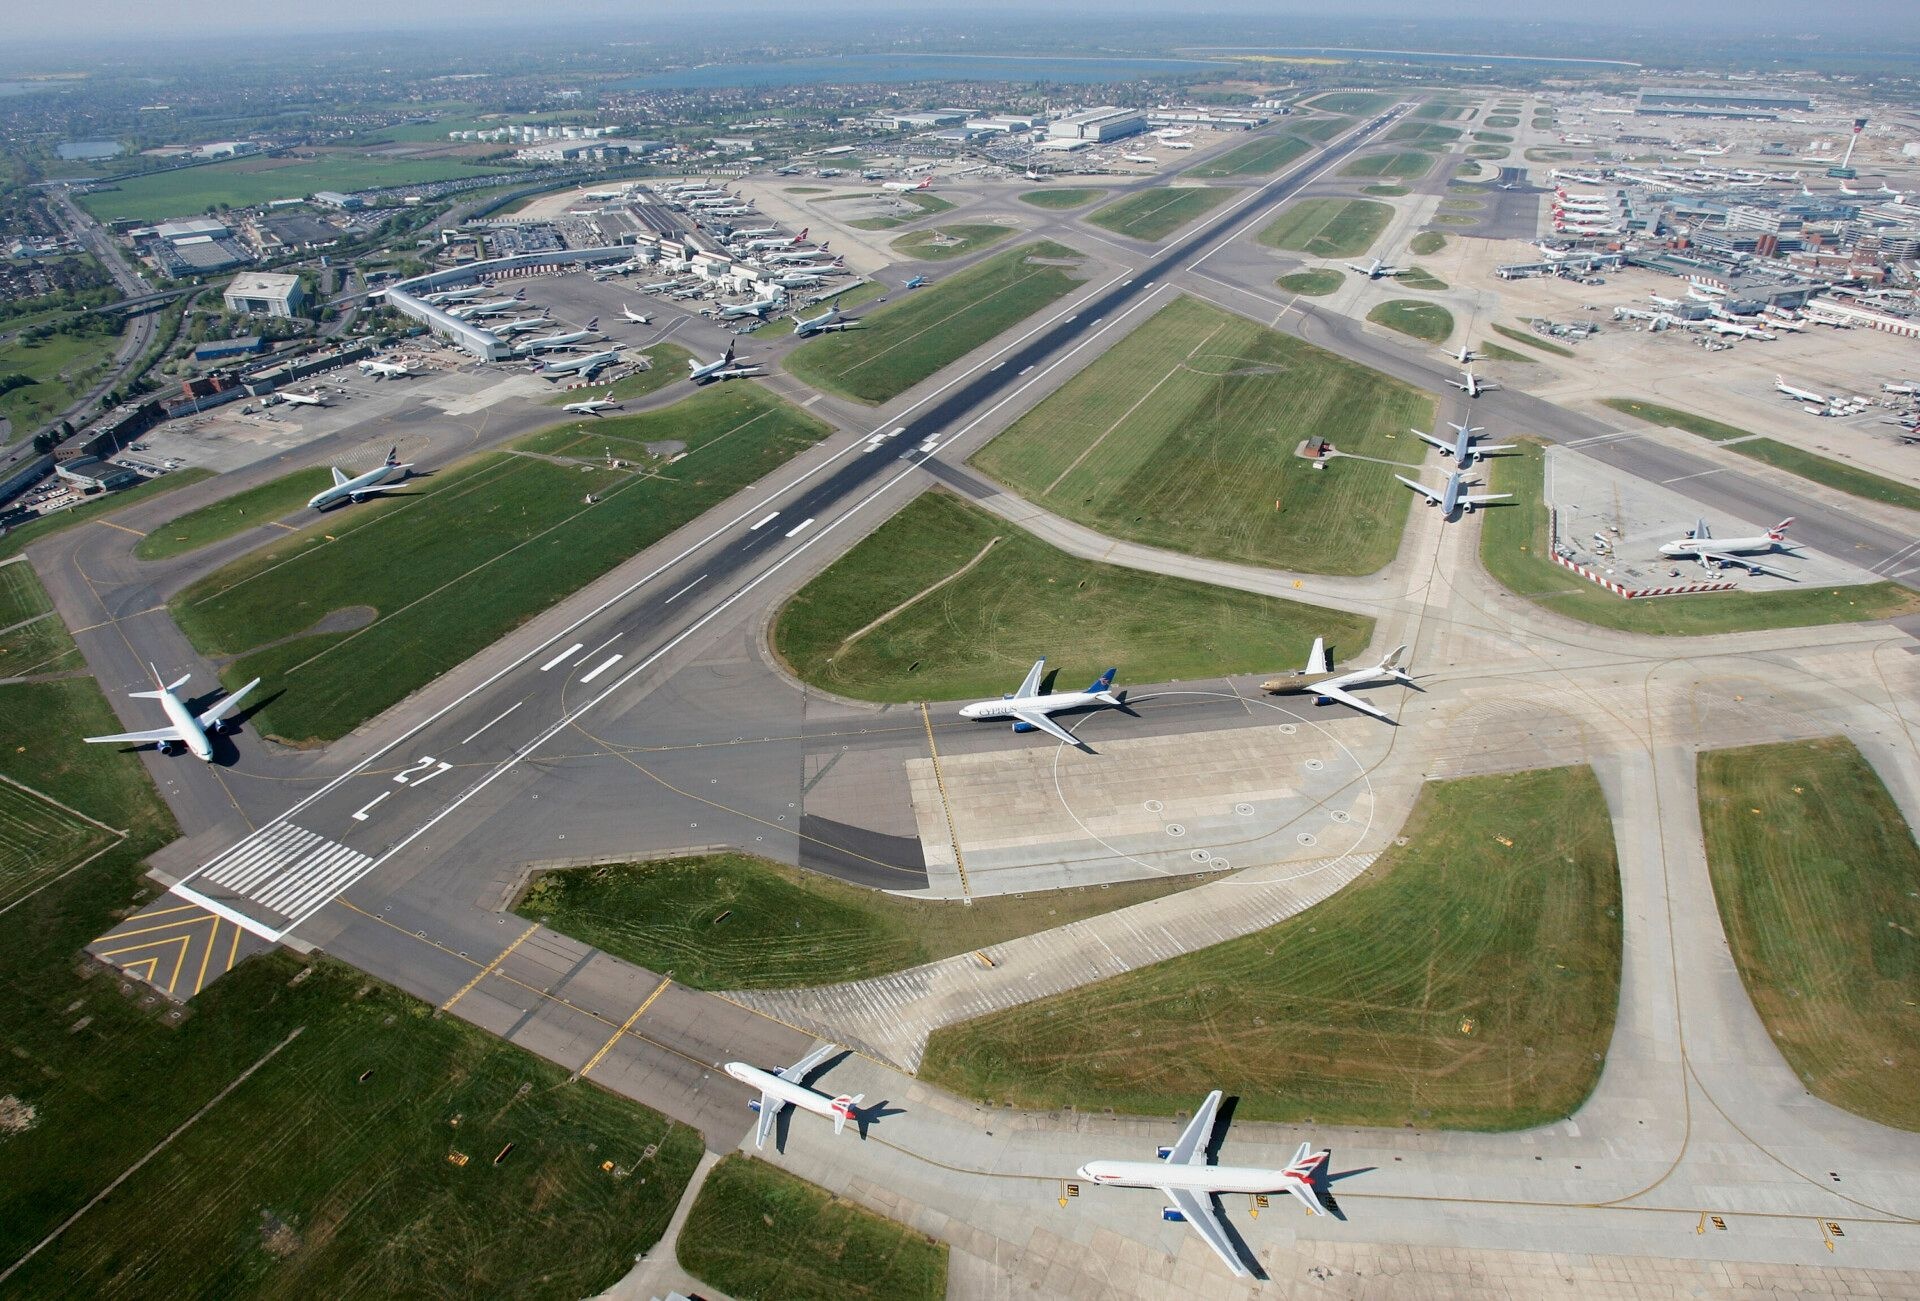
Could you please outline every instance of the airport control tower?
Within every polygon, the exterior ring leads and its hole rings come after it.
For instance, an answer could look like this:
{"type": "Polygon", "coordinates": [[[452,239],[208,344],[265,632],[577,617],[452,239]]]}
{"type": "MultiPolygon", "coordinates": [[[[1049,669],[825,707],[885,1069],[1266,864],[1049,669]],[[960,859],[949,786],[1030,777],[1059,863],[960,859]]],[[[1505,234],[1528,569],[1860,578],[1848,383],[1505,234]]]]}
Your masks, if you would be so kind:
{"type": "Polygon", "coordinates": [[[1864,116],[1854,120],[1847,150],[1840,163],[1827,171],[1828,177],[1851,180],[1855,178],[1857,174],[1851,163],[1851,158],[1858,140],[1868,121],[1864,116]]]}

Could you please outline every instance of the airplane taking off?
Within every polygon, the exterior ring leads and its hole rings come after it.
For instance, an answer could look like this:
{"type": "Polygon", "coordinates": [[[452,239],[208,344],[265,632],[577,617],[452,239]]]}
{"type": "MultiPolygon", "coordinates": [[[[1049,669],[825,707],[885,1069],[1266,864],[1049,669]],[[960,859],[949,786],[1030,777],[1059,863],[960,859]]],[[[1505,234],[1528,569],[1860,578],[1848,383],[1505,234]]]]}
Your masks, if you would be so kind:
{"type": "Polygon", "coordinates": [[[1207,1150],[1223,1095],[1218,1089],[1208,1095],[1172,1147],[1159,1148],[1160,1161],[1091,1161],[1077,1171],[1083,1180],[1107,1186],[1157,1189],[1174,1205],[1163,1210],[1164,1219],[1190,1224],[1238,1278],[1255,1276],[1242,1260],[1214,1198],[1217,1194],[1287,1192],[1299,1198],[1311,1215],[1331,1214],[1336,1203],[1322,1188],[1329,1151],[1312,1152],[1310,1144],[1302,1143],[1291,1163],[1283,1170],[1208,1165],[1207,1150]]]}
{"type": "Polygon", "coordinates": [[[1762,536],[1713,540],[1707,521],[1701,517],[1686,538],[1663,544],[1659,549],[1661,555],[1670,558],[1692,558],[1711,571],[1730,564],[1755,572],[1798,581],[1792,573],[1750,559],[1750,555],[1775,553],[1798,554],[1794,545],[1785,541],[1786,531],[1795,520],[1789,516],[1762,536]]]}
{"type": "Polygon", "coordinates": [[[1475,443],[1475,436],[1481,432],[1480,428],[1461,423],[1449,422],[1449,426],[1455,433],[1455,438],[1450,441],[1417,429],[1409,430],[1419,438],[1440,450],[1443,456],[1455,457],[1458,468],[1465,469],[1473,460],[1482,458],[1491,453],[1516,450],[1516,445],[1480,445],[1475,443]]]}
{"type": "Polygon", "coordinates": [[[602,397],[565,404],[561,409],[568,413],[598,416],[601,411],[611,409],[620,409],[622,405],[619,401],[611,399],[611,388],[602,397]]]}
{"type": "Polygon", "coordinates": [[[1333,673],[1323,638],[1317,637],[1304,670],[1262,683],[1262,691],[1268,694],[1313,694],[1317,704],[1338,703],[1389,722],[1395,721],[1382,710],[1349,693],[1345,688],[1397,682],[1412,685],[1412,677],[1398,663],[1406,649],[1404,645],[1397,647],[1376,665],[1339,674],[1333,673]]]}
{"type": "Polygon", "coordinates": [[[316,394],[305,394],[289,391],[277,393],[281,401],[288,404],[297,405],[323,407],[327,405],[323,396],[316,394]]]}
{"type": "Polygon", "coordinates": [[[1467,491],[1470,485],[1464,472],[1456,469],[1449,474],[1445,488],[1437,491],[1417,480],[1397,475],[1397,479],[1425,497],[1429,505],[1441,507],[1443,519],[1452,519],[1458,514],[1471,513],[1476,506],[1513,497],[1512,493],[1490,494],[1475,494],[1467,491]]]}
{"type": "Polygon", "coordinates": [[[308,508],[324,511],[334,504],[344,500],[357,504],[372,494],[385,491],[386,487],[405,478],[412,465],[397,462],[397,445],[381,465],[372,470],[351,478],[337,467],[332,467],[333,485],[309,499],[308,508]]]}
{"type": "Polygon", "coordinates": [[[760,1099],[748,1105],[759,1114],[756,1132],[756,1149],[762,1149],[781,1112],[790,1106],[832,1119],[836,1136],[843,1131],[849,1119],[857,1119],[857,1109],[864,1096],[860,1094],[829,1097],[807,1086],[807,1074],[838,1049],[836,1044],[828,1043],[813,1050],[797,1062],[780,1070],[769,1072],[738,1061],[727,1063],[724,1068],[729,1076],[760,1091],[760,1099]]]}
{"type": "Polygon", "coordinates": [[[916,183],[908,182],[887,182],[881,187],[885,190],[898,193],[909,193],[930,191],[932,187],[933,176],[929,174],[916,183]]]}
{"type": "Polygon", "coordinates": [[[1832,401],[1830,396],[1788,384],[1781,375],[1776,374],[1775,381],[1776,390],[1784,396],[1797,401],[1826,405],[1832,401]]]}
{"type": "Polygon", "coordinates": [[[1457,351],[1443,354],[1448,356],[1464,369],[1473,361],[1482,359],[1482,355],[1463,343],[1457,351]]]}
{"type": "Polygon", "coordinates": [[[1403,273],[1405,269],[1385,263],[1375,257],[1367,267],[1352,263],[1344,264],[1370,281],[1383,277],[1394,277],[1403,273]]]}
{"type": "Polygon", "coordinates": [[[362,372],[376,379],[393,379],[413,376],[417,374],[404,363],[397,363],[374,360],[363,360],[358,364],[362,372]]]}
{"type": "Polygon", "coordinates": [[[1014,732],[1040,730],[1066,743],[1084,748],[1085,744],[1048,716],[1055,712],[1087,708],[1098,705],[1124,708],[1122,699],[1110,690],[1117,670],[1110,667],[1083,692],[1044,694],[1039,691],[1046,661],[1043,657],[1035,662],[1020,687],[1013,693],[999,700],[978,702],[964,706],[959,712],[961,717],[971,720],[1011,718],[1014,732]]]}
{"type": "Polygon", "coordinates": [[[730,346],[722,359],[709,363],[702,363],[695,359],[689,359],[689,380],[697,384],[702,384],[710,380],[722,380],[761,374],[759,366],[748,364],[736,365],[734,349],[730,346]]]}
{"type": "Polygon", "coordinates": [[[1462,379],[1445,381],[1450,385],[1462,390],[1468,398],[1476,398],[1482,393],[1496,389],[1498,385],[1491,381],[1477,377],[1470,368],[1463,370],[1462,379]]]}
{"type": "Polygon", "coordinates": [[[650,314],[639,314],[634,312],[628,307],[623,304],[621,310],[623,318],[629,322],[641,325],[650,324],[651,318],[650,314]]]}
{"type": "Polygon", "coordinates": [[[811,319],[794,317],[793,336],[802,338],[823,332],[843,330],[858,322],[841,318],[837,307],[830,307],[819,316],[811,319]]]}
{"type": "Polygon", "coordinates": [[[169,684],[163,684],[156,667],[149,663],[157,690],[130,693],[133,698],[159,700],[169,721],[169,726],[145,731],[82,738],[88,743],[157,744],[164,754],[174,745],[181,746],[203,761],[211,762],[213,756],[208,731],[218,731],[221,722],[262,679],[256,678],[198,715],[190,714],[175,692],[192,678],[190,673],[169,684]]]}

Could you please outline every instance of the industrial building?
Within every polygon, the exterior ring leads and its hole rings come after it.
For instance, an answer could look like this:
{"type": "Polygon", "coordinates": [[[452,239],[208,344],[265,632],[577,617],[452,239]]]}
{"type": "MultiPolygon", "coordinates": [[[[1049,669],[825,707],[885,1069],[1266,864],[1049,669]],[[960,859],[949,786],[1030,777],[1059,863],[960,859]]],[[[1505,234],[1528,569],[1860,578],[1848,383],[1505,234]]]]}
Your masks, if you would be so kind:
{"type": "Polygon", "coordinates": [[[1105,106],[1067,115],[1050,123],[1047,131],[1051,138],[1104,142],[1119,139],[1144,132],[1148,125],[1146,116],[1139,110],[1105,106]]]}
{"type": "Polygon", "coordinates": [[[224,303],[229,310],[283,318],[300,314],[305,304],[305,295],[298,275],[267,273],[247,273],[236,277],[223,292],[224,303]]]}

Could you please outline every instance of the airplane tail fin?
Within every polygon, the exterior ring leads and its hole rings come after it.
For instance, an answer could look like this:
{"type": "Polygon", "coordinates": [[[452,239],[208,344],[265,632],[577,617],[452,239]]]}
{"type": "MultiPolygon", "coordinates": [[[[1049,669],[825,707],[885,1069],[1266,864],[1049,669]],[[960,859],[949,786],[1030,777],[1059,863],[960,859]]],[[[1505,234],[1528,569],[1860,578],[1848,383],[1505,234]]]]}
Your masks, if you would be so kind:
{"type": "Polygon", "coordinates": [[[163,684],[156,665],[149,662],[149,669],[156,686],[155,690],[129,693],[132,698],[159,699],[168,693],[178,690],[192,678],[190,673],[169,684],[163,684]]]}
{"type": "Polygon", "coordinates": [[[807,240],[810,228],[804,227],[801,231],[795,238],[793,242],[796,244],[802,243],[807,240]]]}
{"type": "Polygon", "coordinates": [[[1396,680],[1410,682],[1412,678],[1400,664],[1401,657],[1408,649],[1404,644],[1397,647],[1384,658],[1377,667],[1378,672],[1390,675],[1396,680]]]}
{"type": "Polygon", "coordinates": [[[834,1118],[834,1131],[837,1136],[843,1131],[849,1119],[854,1118],[857,1108],[864,1098],[864,1093],[854,1095],[841,1095],[833,1099],[831,1105],[834,1118]]]}
{"type": "Polygon", "coordinates": [[[1103,698],[1109,703],[1118,703],[1111,696],[1111,687],[1117,673],[1117,667],[1109,667],[1101,676],[1088,686],[1086,693],[1103,698]]]}
{"type": "Polygon", "coordinates": [[[1784,538],[1790,526],[1795,522],[1794,517],[1786,517],[1768,532],[1768,537],[1774,541],[1778,541],[1784,538]]]}
{"type": "Polygon", "coordinates": [[[586,325],[585,329],[589,331],[596,331],[599,327],[599,319],[597,316],[590,319],[586,325]]]}
{"type": "Polygon", "coordinates": [[[385,460],[384,464],[389,467],[394,467],[399,464],[397,456],[397,445],[393,445],[390,449],[388,456],[385,460]]]}

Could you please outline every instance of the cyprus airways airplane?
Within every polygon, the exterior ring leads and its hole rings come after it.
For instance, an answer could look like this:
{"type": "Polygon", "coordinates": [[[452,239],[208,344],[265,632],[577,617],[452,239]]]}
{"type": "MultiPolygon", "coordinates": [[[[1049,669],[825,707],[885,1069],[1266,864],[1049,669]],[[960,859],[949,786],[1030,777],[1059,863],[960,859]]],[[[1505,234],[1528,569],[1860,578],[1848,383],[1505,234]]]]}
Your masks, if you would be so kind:
{"type": "Polygon", "coordinates": [[[1165,1220],[1189,1223],[1237,1277],[1253,1277],[1230,1236],[1222,1213],[1213,1201],[1214,1194],[1287,1192],[1299,1198],[1311,1215],[1329,1214],[1335,1204],[1324,1188],[1324,1166],[1330,1157],[1328,1149],[1313,1153],[1311,1145],[1302,1142],[1293,1161],[1282,1170],[1208,1165],[1207,1149],[1223,1094],[1218,1089],[1209,1094],[1172,1147],[1159,1148],[1159,1161],[1092,1161],[1078,1170],[1080,1178],[1106,1186],[1157,1189],[1173,1204],[1162,1210],[1165,1220]]]}
{"type": "Polygon", "coordinates": [[[1123,708],[1122,699],[1110,690],[1117,670],[1110,667],[1083,692],[1073,693],[1043,694],[1038,691],[1046,662],[1044,658],[1035,662],[1017,692],[998,700],[976,702],[960,709],[959,716],[972,720],[1010,718],[1015,732],[1039,730],[1069,744],[1084,748],[1086,744],[1048,717],[1052,713],[1101,705],[1123,708]]]}
{"type": "Polygon", "coordinates": [[[349,477],[337,467],[332,468],[333,485],[317,494],[308,503],[309,508],[323,511],[341,501],[361,502],[367,496],[385,491],[393,483],[404,479],[412,465],[397,462],[397,447],[393,447],[382,464],[358,476],[349,477]]]}
{"type": "Polygon", "coordinates": [[[727,1063],[724,1068],[731,1077],[760,1091],[760,1099],[748,1105],[760,1115],[756,1133],[756,1149],[762,1149],[781,1112],[788,1107],[795,1107],[833,1119],[836,1136],[843,1131],[849,1119],[857,1119],[857,1109],[865,1095],[842,1095],[830,1098],[808,1086],[805,1081],[808,1073],[837,1050],[837,1044],[827,1043],[815,1049],[793,1065],[771,1072],[738,1061],[727,1063]]]}
{"type": "Polygon", "coordinates": [[[157,690],[130,693],[134,698],[159,700],[169,720],[169,726],[152,730],[83,738],[88,743],[157,744],[165,751],[176,745],[182,746],[201,760],[211,762],[213,755],[208,732],[219,728],[221,722],[259,682],[257,678],[198,715],[190,713],[175,692],[192,678],[188,674],[169,684],[162,684],[156,666],[149,665],[157,690]]]}

